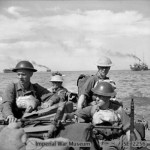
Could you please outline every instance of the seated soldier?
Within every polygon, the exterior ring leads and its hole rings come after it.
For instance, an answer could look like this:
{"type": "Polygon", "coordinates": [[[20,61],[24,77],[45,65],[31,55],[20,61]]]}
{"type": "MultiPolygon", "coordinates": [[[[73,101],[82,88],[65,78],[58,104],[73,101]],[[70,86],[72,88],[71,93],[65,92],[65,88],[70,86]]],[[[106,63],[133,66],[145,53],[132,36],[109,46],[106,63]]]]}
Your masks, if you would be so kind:
{"type": "Polygon", "coordinates": [[[8,85],[4,91],[3,95],[2,104],[2,112],[3,116],[9,123],[17,121],[17,119],[20,119],[25,113],[29,113],[35,110],[37,110],[37,107],[43,102],[48,100],[46,99],[50,99],[50,95],[53,94],[45,88],[36,83],[31,83],[31,78],[33,75],[33,73],[37,71],[32,64],[28,61],[19,61],[16,66],[12,71],[17,73],[17,75],[18,81],[14,83],[15,82],[13,82],[9,84],[8,85]]]}
{"type": "Polygon", "coordinates": [[[45,99],[50,96],[50,100],[49,98],[48,101],[44,102],[40,107],[41,110],[41,108],[43,109],[47,108],[54,105],[54,104],[58,104],[58,107],[57,112],[55,118],[58,118],[55,120],[58,120],[62,118],[65,112],[66,113],[71,113],[73,110],[73,103],[71,101],[74,97],[75,96],[70,96],[71,94],[67,89],[62,86],[63,80],[62,74],[59,72],[53,72],[52,75],[50,82],[52,83],[52,87],[49,89],[50,91],[51,92],[46,95],[45,94],[45,99]]]}
{"type": "Polygon", "coordinates": [[[125,112],[122,106],[119,102],[115,101],[111,101],[110,98],[116,94],[111,84],[107,82],[99,82],[92,90],[93,94],[95,97],[96,101],[96,105],[92,106],[89,106],[82,109],[80,109],[76,111],[76,115],[78,116],[79,120],[82,119],[86,122],[91,122],[95,125],[99,124],[104,125],[118,126],[122,126],[122,127],[121,131],[116,131],[115,129],[113,133],[111,129],[103,129],[99,131],[102,136],[101,137],[106,139],[100,139],[103,140],[109,140],[113,139],[113,143],[111,143],[107,145],[101,145],[102,148],[103,146],[103,150],[111,149],[115,150],[122,149],[124,148],[122,142],[126,142],[130,140],[130,119],[128,115],[125,112]]]}
{"type": "Polygon", "coordinates": [[[52,83],[52,87],[49,89],[52,94],[51,93],[51,98],[47,101],[43,103],[41,107],[44,108],[46,108],[60,102],[64,102],[68,100],[68,90],[62,86],[63,80],[62,74],[58,72],[54,72],[53,74],[52,72],[52,76],[50,82],[52,83]]]}
{"type": "MultiPolygon", "coordinates": [[[[77,109],[80,109],[87,106],[93,105],[95,104],[95,100],[96,99],[92,98],[92,93],[91,89],[95,87],[97,83],[102,82],[100,81],[110,82],[114,89],[116,89],[116,86],[114,81],[110,80],[108,76],[106,75],[108,74],[110,69],[112,65],[112,60],[111,62],[110,58],[102,56],[101,59],[100,57],[97,63],[98,72],[94,75],[88,78],[84,84],[82,82],[81,86],[80,84],[77,80],[78,85],[79,83],[78,87],[81,88],[81,91],[77,92],[79,93],[79,97],[77,107],[77,109]]],[[[115,99],[115,94],[114,97],[115,99]]]]}

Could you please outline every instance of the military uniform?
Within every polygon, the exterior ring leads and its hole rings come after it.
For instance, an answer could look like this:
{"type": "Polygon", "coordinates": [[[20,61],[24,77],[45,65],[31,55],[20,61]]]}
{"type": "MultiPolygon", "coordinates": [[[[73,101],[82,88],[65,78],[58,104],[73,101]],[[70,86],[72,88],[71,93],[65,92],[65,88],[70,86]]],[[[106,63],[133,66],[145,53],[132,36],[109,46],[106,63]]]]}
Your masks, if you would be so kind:
{"type": "Polygon", "coordinates": [[[38,102],[43,102],[50,98],[50,95],[51,93],[45,88],[36,83],[37,84],[34,84],[30,83],[30,87],[29,85],[28,89],[24,89],[19,82],[17,83],[12,83],[8,85],[3,94],[2,107],[3,105],[2,112],[3,116],[6,117],[10,115],[14,115],[17,118],[21,118],[25,110],[21,109],[18,108],[16,104],[16,99],[21,96],[32,95],[37,99],[40,101],[38,102]],[[49,96],[44,97],[46,96],[44,95],[46,95],[49,94],[49,96]]]}
{"type": "Polygon", "coordinates": [[[54,88],[51,92],[52,93],[45,94],[43,97],[47,99],[43,104],[41,107],[43,107],[43,108],[50,104],[51,107],[53,105],[60,102],[64,102],[68,100],[68,90],[62,86],[60,87],[59,88],[55,90],[54,88]],[[46,98],[49,97],[49,99],[46,98]]]}
{"type": "Polygon", "coordinates": [[[115,82],[109,79],[109,77],[105,77],[104,79],[99,78],[97,75],[93,75],[95,76],[92,76],[89,78],[88,79],[83,86],[81,91],[81,95],[85,95],[87,99],[87,105],[91,105],[89,104],[93,101],[92,94],[93,96],[91,89],[95,87],[97,83],[103,81],[111,83],[115,90],[115,87],[116,89],[115,82]]]}
{"type": "MultiPolygon", "coordinates": [[[[126,142],[127,140],[125,133],[129,130],[130,124],[130,119],[128,115],[127,115],[123,109],[121,104],[120,103],[116,101],[111,101],[110,99],[110,103],[108,109],[108,110],[112,110],[117,114],[119,114],[120,118],[120,120],[112,126],[122,126],[122,130],[118,131],[118,130],[115,131],[114,129],[113,131],[110,129],[101,129],[99,130],[101,135],[102,135],[101,137],[102,139],[100,140],[109,140],[109,142],[99,146],[103,147],[103,150],[114,149],[116,148],[123,149],[123,142],[126,142]]],[[[95,106],[88,106],[82,109],[78,110],[77,110],[75,114],[79,117],[79,120],[82,119],[86,122],[92,122],[93,117],[94,113],[95,113],[101,109],[101,108],[97,107],[99,106],[93,105],[95,106]]],[[[105,125],[105,123],[101,124],[104,125],[105,125]]]]}

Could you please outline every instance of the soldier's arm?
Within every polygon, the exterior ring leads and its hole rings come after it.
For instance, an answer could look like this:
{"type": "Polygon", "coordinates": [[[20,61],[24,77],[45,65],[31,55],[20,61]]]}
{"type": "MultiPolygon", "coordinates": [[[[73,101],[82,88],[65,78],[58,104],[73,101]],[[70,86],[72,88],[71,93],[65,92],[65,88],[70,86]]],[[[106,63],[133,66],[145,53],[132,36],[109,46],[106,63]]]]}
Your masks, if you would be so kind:
{"type": "Polygon", "coordinates": [[[89,107],[86,107],[82,109],[77,110],[75,113],[76,116],[80,119],[80,118],[84,120],[82,121],[88,122],[92,120],[92,113],[91,115],[92,106],[87,106],[89,107]]]}
{"type": "Polygon", "coordinates": [[[8,85],[5,90],[2,96],[2,104],[3,108],[2,112],[4,117],[9,117],[7,116],[13,115],[12,108],[12,104],[14,103],[15,95],[14,87],[14,83],[12,83],[8,85]]]}
{"type": "Polygon", "coordinates": [[[38,84],[34,84],[34,85],[36,92],[37,98],[42,102],[49,100],[53,94],[52,92],[51,92],[47,89],[38,84]]]}
{"type": "Polygon", "coordinates": [[[58,96],[60,97],[60,101],[63,101],[61,102],[66,101],[68,100],[67,92],[69,91],[65,88],[62,88],[62,89],[58,91],[58,96]]]}
{"type": "Polygon", "coordinates": [[[82,88],[81,93],[81,94],[78,100],[77,109],[81,109],[82,108],[85,103],[86,105],[86,102],[87,96],[88,98],[91,92],[91,89],[94,87],[95,83],[96,82],[94,77],[93,76],[89,78],[85,83],[82,88]]]}
{"type": "Polygon", "coordinates": [[[83,94],[81,95],[80,96],[78,100],[77,107],[77,109],[79,109],[83,108],[83,105],[85,102],[86,97],[85,99],[86,96],[83,94]]]}

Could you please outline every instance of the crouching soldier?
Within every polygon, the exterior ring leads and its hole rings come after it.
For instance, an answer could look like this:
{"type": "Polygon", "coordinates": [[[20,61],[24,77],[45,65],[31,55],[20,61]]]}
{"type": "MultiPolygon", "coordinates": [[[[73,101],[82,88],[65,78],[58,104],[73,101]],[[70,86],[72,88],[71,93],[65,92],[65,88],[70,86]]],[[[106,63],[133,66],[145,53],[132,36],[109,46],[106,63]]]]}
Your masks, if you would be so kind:
{"type": "MultiPolygon", "coordinates": [[[[99,132],[100,136],[100,139],[103,140],[109,141],[108,144],[101,144],[100,147],[101,147],[105,150],[111,149],[112,150],[120,150],[125,149],[124,144],[130,141],[130,119],[128,115],[125,112],[122,106],[119,102],[115,101],[111,101],[110,98],[116,94],[111,84],[107,82],[99,82],[92,90],[93,94],[95,97],[96,101],[96,105],[92,106],[89,106],[82,109],[77,110],[76,115],[78,116],[79,120],[82,119],[82,121],[88,122],[92,122],[95,125],[99,125],[117,127],[122,127],[122,128],[118,130],[116,129],[100,129],[96,131],[99,132]]],[[[136,138],[138,137],[139,139],[139,136],[135,136],[135,140],[141,140],[136,138]]],[[[135,129],[136,135],[138,134],[139,135],[137,131],[135,129]]]]}

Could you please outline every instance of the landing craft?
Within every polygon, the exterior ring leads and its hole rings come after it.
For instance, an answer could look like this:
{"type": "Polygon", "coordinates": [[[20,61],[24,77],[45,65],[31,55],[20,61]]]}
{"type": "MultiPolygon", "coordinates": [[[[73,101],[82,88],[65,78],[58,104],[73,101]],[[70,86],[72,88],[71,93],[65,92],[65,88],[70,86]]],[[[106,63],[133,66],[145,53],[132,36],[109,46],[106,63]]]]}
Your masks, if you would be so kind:
{"type": "MultiPolygon", "coordinates": [[[[77,120],[70,121],[72,120],[67,120],[64,122],[57,122],[57,129],[61,130],[59,135],[56,133],[52,135],[50,133],[51,127],[54,127],[54,119],[57,113],[57,108],[58,108],[57,104],[55,105],[50,107],[36,112],[25,114],[23,119],[18,120],[22,122],[23,126],[22,126],[24,129],[29,138],[42,139],[46,139],[53,138],[61,136],[62,137],[67,138],[71,141],[72,141],[71,137],[77,136],[81,134],[80,132],[72,136],[72,134],[68,135],[67,132],[68,131],[72,133],[74,132],[72,129],[72,128],[76,130],[77,124],[81,128],[84,128],[90,124],[86,123],[78,123],[75,121],[77,120]]],[[[135,125],[134,108],[134,102],[132,98],[131,103],[131,112],[130,110],[131,123],[130,127],[131,133],[130,141],[131,142],[126,144],[128,145],[126,146],[130,146],[130,150],[148,150],[147,147],[149,143],[146,140],[144,136],[141,141],[135,142],[137,141],[133,141],[132,133],[135,125]],[[132,143],[133,142],[133,145],[129,144],[132,143]],[[140,147],[142,148],[137,148],[140,147]]],[[[96,144],[99,144],[101,141],[98,140],[99,136],[96,132],[97,129],[104,128],[104,129],[108,127],[108,128],[112,130],[116,129],[117,130],[121,128],[122,127],[103,126],[95,125],[97,126],[93,126],[92,131],[92,135],[94,134],[95,139],[93,140],[97,139],[96,144]]],[[[0,122],[1,125],[4,125],[8,123],[1,119],[0,122]]],[[[142,128],[144,129],[144,134],[146,132],[150,134],[150,130],[145,129],[147,128],[142,128]]],[[[79,141],[74,140],[75,144],[77,142],[79,142],[78,145],[82,144],[84,141],[79,141]]],[[[27,143],[27,150],[31,150],[31,149],[27,143]]],[[[93,149],[90,150],[99,150],[100,145],[99,148],[93,149]]],[[[76,148],[80,148],[75,146],[73,150],[76,150],[76,148]]],[[[142,120],[141,122],[137,122],[140,123],[142,126],[142,120]]],[[[80,140],[81,136],[77,138],[80,140]]],[[[88,145],[85,146],[89,147],[88,145]]],[[[76,104],[73,102],[72,102],[72,103],[76,104]]],[[[86,139],[85,142],[87,142],[86,139]]],[[[107,142],[106,140],[105,143],[107,142]]],[[[110,142],[112,141],[107,141],[110,142]]]]}
{"type": "Polygon", "coordinates": [[[12,69],[3,69],[3,73],[13,73],[12,69]]]}

